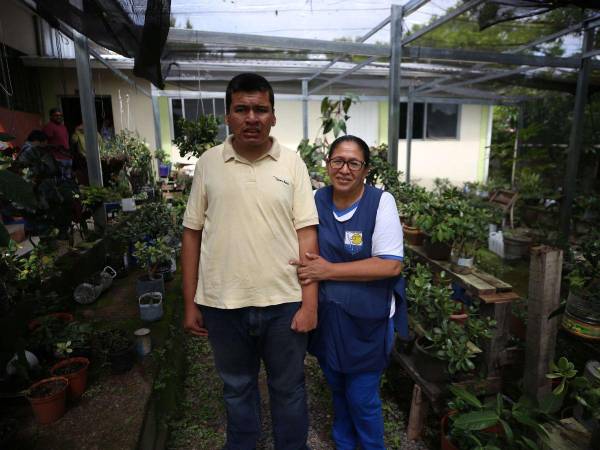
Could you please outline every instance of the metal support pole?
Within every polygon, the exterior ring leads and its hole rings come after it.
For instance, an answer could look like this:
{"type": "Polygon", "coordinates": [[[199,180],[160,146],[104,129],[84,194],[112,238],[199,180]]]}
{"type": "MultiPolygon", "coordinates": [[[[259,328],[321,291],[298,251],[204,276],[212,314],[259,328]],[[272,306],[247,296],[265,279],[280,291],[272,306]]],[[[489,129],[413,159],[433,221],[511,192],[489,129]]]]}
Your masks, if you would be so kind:
{"type": "MultiPolygon", "coordinates": [[[[74,30],[73,33],[77,73],[80,103],[84,128],[86,152],[86,159],[90,184],[93,186],[103,186],[102,171],[99,153],[98,140],[97,121],[95,107],[95,96],[93,91],[87,38],[74,30]]],[[[106,216],[103,207],[102,210],[98,210],[94,215],[95,224],[100,227],[104,227],[106,223],[106,216]]]]}
{"type": "MultiPolygon", "coordinates": [[[[585,105],[586,105],[591,65],[591,58],[582,58],[578,77],[569,146],[566,171],[563,186],[563,196],[561,204],[560,217],[560,229],[561,239],[567,242],[570,230],[570,220],[573,202],[575,194],[579,161],[582,149],[583,139],[583,132],[585,105]]],[[[589,27],[584,30],[582,48],[582,56],[593,49],[594,38],[594,29],[589,27]]]]}
{"type": "Polygon", "coordinates": [[[308,132],[309,134],[308,125],[308,80],[303,78],[302,83],[302,113],[303,135],[303,139],[308,140],[308,132]]]}
{"type": "Polygon", "coordinates": [[[518,155],[520,146],[520,133],[523,127],[523,113],[522,106],[519,106],[517,114],[518,114],[517,119],[515,134],[515,138],[513,152],[513,156],[511,174],[511,189],[515,189],[516,168],[517,164],[518,155]]]}
{"type": "Polygon", "coordinates": [[[406,183],[410,183],[411,175],[411,156],[412,140],[413,134],[412,132],[413,128],[414,108],[414,104],[412,88],[409,88],[408,100],[407,104],[406,133],[406,160],[405,179],[406,183]]]}
{"type": "Polygon", "coordinates": [[[403,7],[400,5],[391,5],[391,24],[390,39],[391,51],[389,75],[389,94],[388,117],[388,143],[389,147],[388,156],[388,160],[396,170],[398,166],[398,146],[399,134],[400,112],[400,97],[401,67],[402,45],[401,45],[403,21],[403,7]]]}
{"type": "MultiPolygon", "coordinates": [[[[155,150],[162,149],[162,144],[160,124],[159,96],[152,96],[151,98],[152,102],[152,106],[154,123],[155,145],[155,150]]],[[[154,157],[153,165],[153,169],[157,175],[157,179],[159,179],[158,174],[158,160],[154,157]]]]}

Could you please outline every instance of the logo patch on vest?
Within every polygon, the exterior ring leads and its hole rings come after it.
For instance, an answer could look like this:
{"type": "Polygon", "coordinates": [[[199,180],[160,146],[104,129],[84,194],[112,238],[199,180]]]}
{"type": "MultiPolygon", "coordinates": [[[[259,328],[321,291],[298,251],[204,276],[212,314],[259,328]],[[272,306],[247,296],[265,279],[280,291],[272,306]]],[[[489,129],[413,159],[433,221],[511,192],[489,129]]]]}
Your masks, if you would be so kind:
{"type": "Polygon", "coordinates": [[[349,253],[354,254],[358,253],[362,249],[363,245],[363,237],[361,231],[345,231],[345,237],[344,242],[345,248],[349,253]]]}

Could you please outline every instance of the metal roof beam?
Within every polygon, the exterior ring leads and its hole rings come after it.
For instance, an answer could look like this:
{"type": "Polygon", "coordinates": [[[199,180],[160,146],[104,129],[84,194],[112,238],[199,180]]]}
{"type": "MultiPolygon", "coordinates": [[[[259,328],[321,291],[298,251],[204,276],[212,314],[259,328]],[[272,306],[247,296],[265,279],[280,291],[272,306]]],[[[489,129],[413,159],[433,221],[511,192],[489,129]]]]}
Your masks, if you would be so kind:
{"type": "Polygon", "coordinates": [[[214,32],[170,28],[166,46],[171,50],[182,49],[193,49],[203,44],[212,44],[233,45],[245,47],[262,47],[292,50],[302,50],[316,52],[361,55],[370,56],[389,57],[390,46],[359,43],[329,41],[313,39],[294,38],[232,33],[214,32]]]}
{"type": "Polygon", "coordinates": [[[406,3],[407,4],[401,5],[403,9],[403,16],[406,17],[411,14],[415,12],[431,0],[411,0],[406,3]]]}
{"type": "MultiPolygon", "coordinates": [[[[377,32],[390,23],[390,16],[389,16],[381,22],[375,27],[359,39],[358,42],[362,43],[377,32]]],[[[341,57],[337,57],[326,66],[320,69],[310,77],[308,78],[308,82],[309,82],[333,66],[333,65],[341,60],[341,57]]]]}
{"type": "MultiPolygon", "coordinates": [[[[449,61],[477,62],[497,64],[542,67],[578,68],[580,57],[557,57],[545,56],[519,55],[504,53],[498,53],[453,49],[432,48],[424,47],[405,47],[403,53],[406,58],[421,59],[428,59],[438,61],[449,61]]],[[[600,64],[596,64],[594,68],[600,68],[600,64]]]]}
{"type": "Polygon", "coordinates": [[[438,84],[434,85],[426,90],[422,90],[419,92],[428,92],[430,93],[442,89],[450,87],[458,87],[475,84],[511,76],[526,72],[533,69],[530,67],[523,67],[512,70],[492,73],[477,78],[469,79],[460,82],[449,84],[438,84]]]}
{"type": "MultiPolygon", "coordinates": [[[[507,51],[502,53],[511,54],[518,53],[544,43],[549,42],[570,33],[578,31],[584,26],[587,21],[592,20],[589,24],[591,26],[597,22],[596,26],[600,24],[600,15],[595,15],[590,18],[552,34],[541,37],[529,43],[507,51]]],[[[440,83],[456,78],[456,76],[450,75],[442,77],[440,80],[430,82],[417,87],[415,91],[419,92],[427,89],[435,84],[437,85],[440,83]]],[[[471,69],[480,69],[485,67],[489,64],[478,64],[471,69]]]]}
{"type": "Polygon", "coordinates": [[[420,29],[414,33],[401,40],[401,45],[406,45],[414,41],[429,32],[435,29],[472,8],[484,2],[486,0],[471,0],[442,17],[425,27],[420,29]]]}
{"type": "Polygon", "coordinates": [[[338,81],[346,77],[359,70],[363,67],[373,62],[377,57],[372,57],[368,59],[347,70],[343,73],[323,83],[308,91],[309,94],[313,94],[338,81]]]}

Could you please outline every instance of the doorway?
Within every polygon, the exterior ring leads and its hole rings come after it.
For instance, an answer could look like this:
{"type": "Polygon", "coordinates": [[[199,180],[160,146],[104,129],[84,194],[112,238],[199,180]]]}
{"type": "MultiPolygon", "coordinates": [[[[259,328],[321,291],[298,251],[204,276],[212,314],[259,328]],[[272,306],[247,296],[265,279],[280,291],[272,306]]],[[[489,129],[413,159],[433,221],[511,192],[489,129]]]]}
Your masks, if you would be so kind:
{"type": "MultiPolygon", "coordinates": [[[[78,96],[61,96],[61,106],[63,113],[65,126],[67,127],[70,137],[74,132],[76,127],[82,123],[82,116],[80,104],[80,100],[78,96]]],[[[114,127],[111,96],[109,95],[104,95],[102,96],[95,96],[95,106],[98,132],[101,132],[103,125],[105,125],[112,130],[112,134],[114,135],[114,127]]]]}

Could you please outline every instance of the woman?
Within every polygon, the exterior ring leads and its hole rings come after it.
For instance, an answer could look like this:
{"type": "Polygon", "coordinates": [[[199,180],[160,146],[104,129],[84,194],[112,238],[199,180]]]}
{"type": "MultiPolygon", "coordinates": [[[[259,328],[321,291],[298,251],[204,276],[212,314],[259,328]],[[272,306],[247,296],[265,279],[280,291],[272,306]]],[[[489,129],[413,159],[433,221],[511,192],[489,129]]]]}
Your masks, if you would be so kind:
{"type": "Polygon", "coordinates": [[[369,147],[361,138],[349,135],[336,139],[331,145],[326,165],[332,185],[318,190],[315,195],[319,218],[319,238],[320,256],[307,253],[305,261],[298,268],[298,275],[303,284],[319,281],[319,325],[311,341],[310,351],[316,355],[333,394],[334,412],[333,438],[338,450],[354,450],[359,444],[363,450],[384,449],[383,418],[379,390],[381,376],[388,362],[393,339],[392,317],[394,313],[393,293],[402,269],[403,247],[402,230],[394,198],[388,193],[364,183],[369,170],[369,147]]]}

